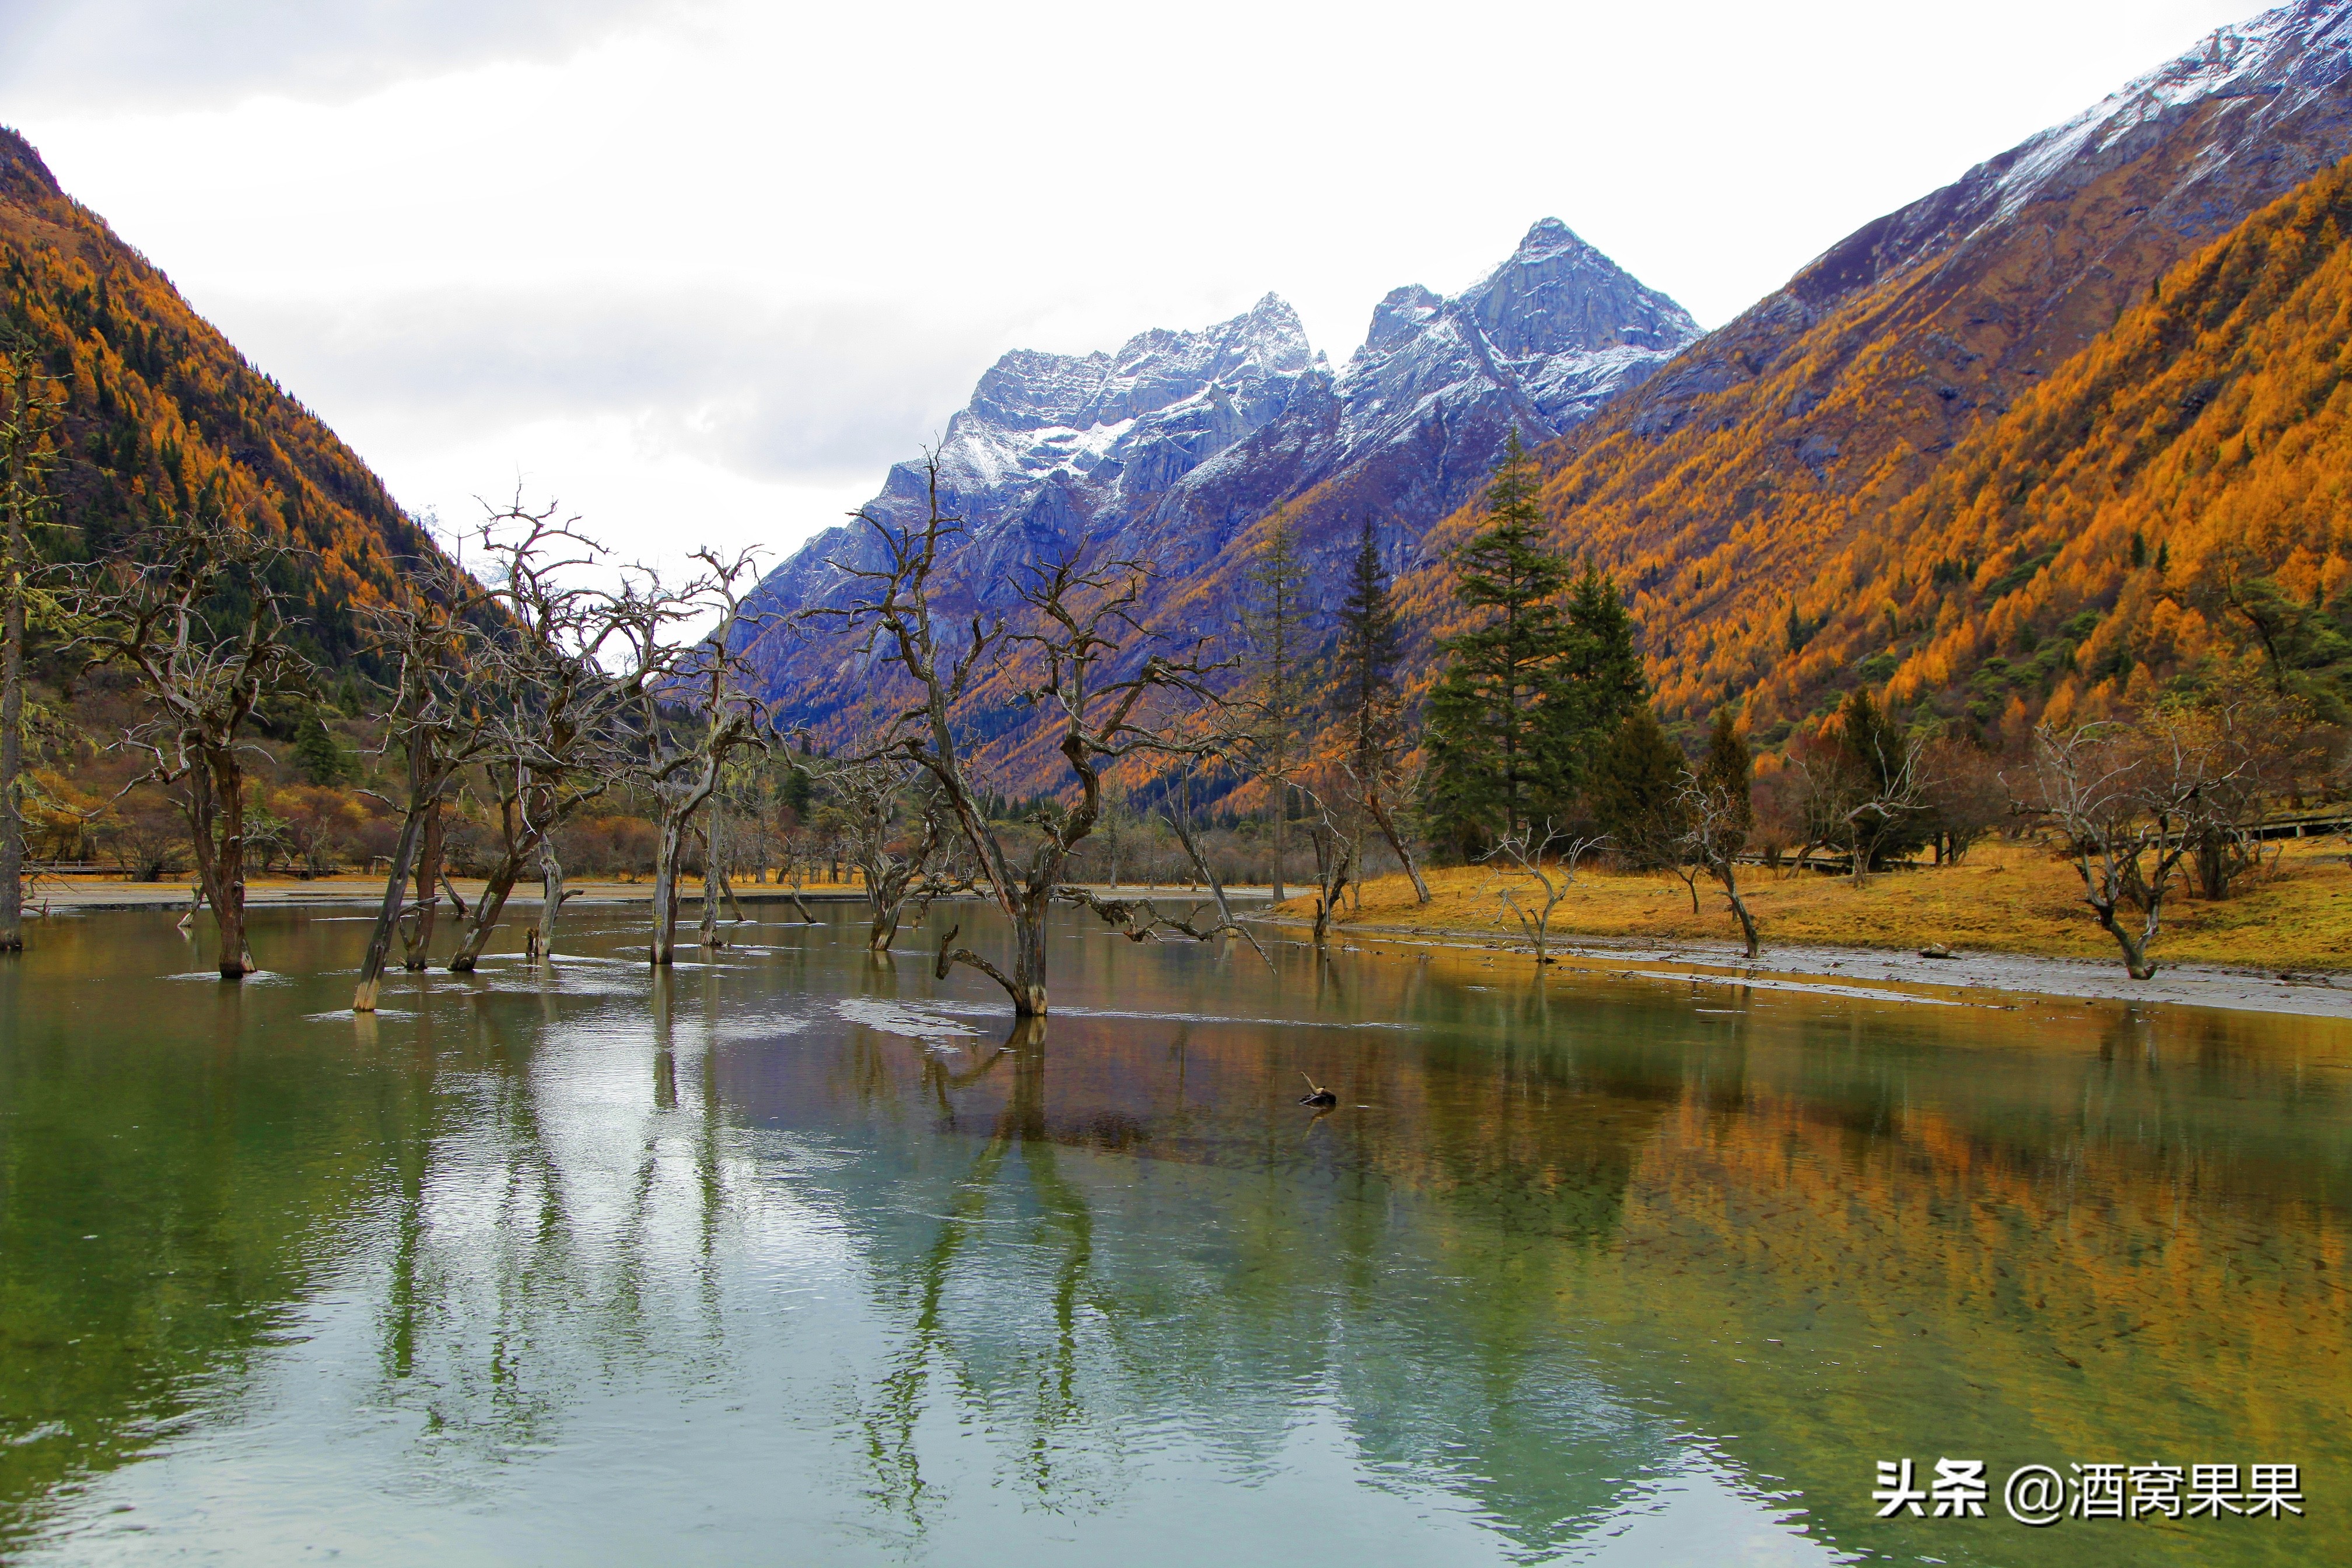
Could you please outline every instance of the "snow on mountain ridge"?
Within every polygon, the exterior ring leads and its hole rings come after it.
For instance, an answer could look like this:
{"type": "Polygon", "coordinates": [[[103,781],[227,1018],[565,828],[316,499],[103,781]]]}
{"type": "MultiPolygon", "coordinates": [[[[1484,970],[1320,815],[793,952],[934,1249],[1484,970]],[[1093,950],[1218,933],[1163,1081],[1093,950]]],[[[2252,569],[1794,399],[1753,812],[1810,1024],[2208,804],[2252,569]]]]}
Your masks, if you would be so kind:
{"type": "Polygon", "coordinates": [[[1992,220],[2011,217],[2084,153],[2114,145],[2164,111],[2210,98],[2315,90],[2339,79],[2346,66],[2340,58],[2331,66],[2317,56],[2352,52],[2352,5],[2344,0],[2301,0],[2217,29],[2189,50],[2134,79],[2072,119],[2029,139],[2007,156],[2011,160],[2000,178],[2000,198],[1992,220]]]}
{"type": "MultiPolygon", "coordinates": [[[[1391,291],[1374,310],[1366,342],[1338,372],[1309,345],[1295,311],[1272,293],[1243,314],[1192,332],[1155,328],[1110,351],[1075,355],[1021,350],[1005,353],[981,376],[970,404],[951,418],[938,450],[942,502],[962,523],[954,551],[958,594],[993,603],[1012,592],[1024,565],[1097,539],[1120,554],[1152,560],[1170,584],[1224,571],[1235,534],[1289,501],[1320,495],[1324,510],[1351,506],[1339,493],[1381,493],[1384,524],[1412,538],[1473,492],[1513,428],[1532,444],[1558,436],[1697,336],[1696,325],[1675,301],[1642,285],[1554,217],[1535,224],[1509,257],[1451,298],[1414,284],[1391,291]]],[[[870,532],[855,525],[814,538],[762,582],[753,609],[787,611],[836,595],[842,584],[828,562],[876,565],[879,550],[870,532]]],[[[772,696],[799,692],[846,678],[763,632],[751,640],[772,696]]],[[[929,502],[922,465],[899,463],[866,513],[890,527],[918,526],[929,502]]],[[[1315,509],[1302,524],[1316,551],[1332,545],[1339,523],[1315,509]]],[[[1228,584],[1210,590],[1212,605],[1231,595],[1228,584]]]]}
{"type": "MultiPolygon", "coordinates": [[[[981,377],[971,403],[950,419],[939,451],[943,478],[975,533],[1001,522],[1045,484],[1092,482],[1123,492],[1129,479],[1149,483],[1186,468],[1278,412],[1288,383],[1317,363],[1294,310],[1271,293],[1245,313],[1194,332],[1157,329],[1136,334],[1115,351],[1071,356],[1028,350],[1008,351],[981,377]]],[[[900,464],[875,506],[920,495],[915,466],[900,464]]]]}
{"type": "Polygon", "coordinates": [[[1450,300],[1417,285],[1394,289],[1376,306],[1367,337],[1339,378],[1338,391],[1345,413],[1342,446],[1349,456],[1398,437],[1411,425],[1438,416],[1448,403],[1507,393],[1524,439],[1549,439],[1578,423],[1606,399],[1700,335],[1695,321],[1671,299],[1641,284],[1555,217],[1533,225],[1511,256],[1450,300]]]}
{"type": "MultiPolygon", "coordinates": [[[[1101,523],[1114,529],[1146,510],[1182,509],[1186,481],[1220,458],[1205,483],[1255,459],[1244,443],[1283,416],[1303,386],[1316,386],[1314,431],[1276,432],[1272,443],[1295,489],[1424,426],[1459,426],[1472,407],[1500,413],[1530,440],[1548,439],[1697,334],[1679,305],[1633,279],[1555,217],[1533,225],[1512,255],[1451,299],[1414,284],[1392,291],[1375,309],[1367,342],[1337,374],[1309,343],[1293,308],[1271,292],[1243,314],[1197,331],[1146,330],[1114,350],[1076,355],[1013,349],[982,374],[970,404],[951,417],[939,447],[942,489],[985,557],[998,535],[1061,536],[1101,523]]],[[[858,541],[838,529],[813,542],[770,577],[770,593],[801,599],[825,588],[814,567],[858,541]]],[[[928,493],[919,464],[897,466],[867,510],[899,524],[913,521],[928,493]]],[[[1489,462],[1500,427],[1481,436],[1477,465],[1489,462]]]]}
{"type": "MultiPolygon", "coordinates": [[[[2077,114],[1972,167],[1950,184],[1856,229],[1808,263],[1785,288],[1750,310],[1781,310],[1791,299],[1801,310],[1821,308],[1862,283],[1932,256],[1942,266],[2000,237],[2040,203],[2062,205],[2192,121],[2205,126],[2199,174],[2172,191],[2158,219],[2184,233],[2209,234],[2222,214],[2239,214],[2234,201],[2207,212],[2199,187],[2230,185],[2217,175],[2242,160],[2273,162],[2279,128],[2315,115],[2327,121],[2352,60],[2352,0],[2295,0],[2240,24],[2216,30],[2186,52],[2140,76],[2077,114]]],[[[1671,393],[1682,385],[1679,375],[1653,394],[1671,393]]],[[[1739,331],[1738,321],[1717,332],[1739,331]]]]}

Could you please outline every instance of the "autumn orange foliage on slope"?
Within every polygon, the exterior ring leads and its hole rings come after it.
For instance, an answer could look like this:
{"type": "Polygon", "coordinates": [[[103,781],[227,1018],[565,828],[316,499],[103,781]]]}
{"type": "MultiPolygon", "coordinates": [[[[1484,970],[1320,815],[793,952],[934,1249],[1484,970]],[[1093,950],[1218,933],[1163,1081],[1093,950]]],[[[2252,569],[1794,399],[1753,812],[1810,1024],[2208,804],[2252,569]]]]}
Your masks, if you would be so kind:
{"type": "MultiPolygon", "coordinates": [[[[2010,693],[2006,720],[2101,717],[2125,699],[2136,705],[2211,656],[2256,651],[2275,617],[2326,616],[2352,577],[2352,159],[2347,159],[2176,268],[2094,345],[1955,453],[1924,488],[1895,510],[1882,547],[1856,546],[1832,566],[1857,587],[1822,629],[1827,651],[1900,658],[1886,686],[1895,701],[1958,697],[1972,676],[1979,708],[1996,690],[1990,667],[2031,656],[2043,671],[2048,697],[2025,686],[2010,693]]],[[[1801,689],[1766,684],[1767,700],[1790,701],[1801,689]]]]}
{"type": "Polygon", "coordinates": [[[435,548],[405,518],[381,482],[328,426],[254,367],[184,300],[166,277],[97,217],[64,194],[35,150],[16,133],[0,127],[0,315],[9,331],[37,346],[54,382],[45,390],[65,399],[57,471],[50,483],[59,520],[77,531],[57,550],[97,557],[121,548],[136,531],[184,509],[212,509],[256,526],[280,527],[318,556],[303,592],[303,613],[322,652],[333,658],[357,647],[351,606],[376,596],[394,580],[394,562],[435,548]]]}
{"type": "MultiPolygon", "coordinates": [[[[1967,548],[1913,537],[1927,515],[1905,506],[1930,480],[1963,472],[1962,446],[2024,407],[2075,357],[2118,329],[2155,280],[2333,165],[2343,146],[2334,119],[2259,126],[2257,100],[2240,98],[2197,103],[2083,162],[2080,175],[2010,197],[2012,154],[1848,237],[1778,291],[1540,454],[1549,473],[1544,497],[1562,549],[1598,560],[1628,591],[1663,714],[1691,730],[1725,702],[1746,701],[1751,734],[1774,744],[1861,679],[1885,685],[1918,640],[1991,605],[2042,476],[1989,472],[1968,483],[2015,489],[1999,521],[1971,534],[1967,548]]],[[[1450,580],[1441,559],[1432,559],[1403,584],[1415,624],[1442,634],[1451,619],[1450,580]]],[[[1922,665],[1898,691],[1916,696],[1967,680],[1999,641],[1979,637],[1974,656],[1948,645],[1940,675],[1922,665]]],[[[1475,524],[1465,511],[1432,533],[1433,556],[1475,524]]]]}

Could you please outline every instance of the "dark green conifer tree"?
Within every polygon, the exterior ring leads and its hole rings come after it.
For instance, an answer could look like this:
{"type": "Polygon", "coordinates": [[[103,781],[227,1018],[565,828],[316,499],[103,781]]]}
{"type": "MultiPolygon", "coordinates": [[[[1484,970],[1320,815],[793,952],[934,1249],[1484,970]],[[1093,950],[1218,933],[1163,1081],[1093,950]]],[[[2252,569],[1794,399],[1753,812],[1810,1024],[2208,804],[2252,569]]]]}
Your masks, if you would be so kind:
{"type": "Polygon", "coordinates": [[[1433,837],[1465,857],[1561,802],[1561,747],[1558,742],[1562,658],[1570,647],[1572,627],[1557,599],[1571,580],[1568,565],[1547,546],[1538,500],[1540,475],[1514,431],[1485,496],[1486,526],[1454,552],[1457,599],[1481,617],[1469,630],[1439,644],[1445,661],[1430,700],[1428,817],[1433,837]]]}
{"type": "Polygon", "coordinates": [[[1648,689],[1630,618],[1612,581],[1588,560],[1569,593],[1567,611],[1571,635],[1561,669],[1562,690],[1554,730],[1559,783],[1564,796],[1583,794],[1600,752],[1611,743],[1628,716],[1644,704],[1648,689]]]}
{"type": "Polygon", "coordinates": [[[1288,827],[1292,808],[1292,774],[1298,759],[1300,718],[1305,700],[1300,658],[1305,637],[1305,588],[1307,571],[1296,530],[1286,519],[1277,518],[1268,531],[1248,577],[1251,596],[1241,620],[1252,677],[1251,695],[1256,716],[1252,727],[1261,773],[1268,784],[1272,820],[1271,896],[1276,903],[1285,900],[1288,827]]]}
{"type": "Polygon", "coordinates": [[[1753,826],[1752,759],[1746,742],[1738,732],[1733,711],[1727,708],[1717,710],[1706,753],[1697,772],[1701,784],[1716,790],[1733,809],[1738,828],[1744,832],[1753,826]]]}
{"type": "Polygon", "coordinates": [[[1339,610],[1339,663],[1350,752],[1360,778],[1365,778],[1383,765],[1396,733],[1398,707],[1395,671],[1402,647],[1402,632],[1391,594],[1391,582],[1381,557],[1372,522],[1367,518],[1361,524],[1360,546],[1351,567],[1349,593],[1339,610]]]}
{"type": "Polygon", "coordinates": [[[349,770],[349,761],[342,748],[317,711],[303,720],[298,729],[293,748],[296,763],[306,780],[315,785],[330,785],[342,779],[349,770]]]}
{"type": "Polygon", "coordinates": [[[1854,874],[1885,869],[1889,860],[1907,855],[1925,845],[1932,831],[1932,816],[1922,807],[1914,775],[1916,742],[1894,714],[1875,704],[1865,688],[1850,692],[1841,710],[1837,738],[1849,849],[1854,859],[1854,874]]]}
{"type": "Polygon", "coordinates": [[[815,803],[814,783],[811,773],[805,768],[788,766],[782,778],[778,791],[780,804],[791,813],[795,825],[805,824],[813,815],[815,803]]]}
{"type": "Polygon", "coordinates": [[[1680,796],[1689,773],[1685,759],[1645,703],[1627,713],[1597,759],[1587,796],[1598,826],[1609,836],[1609,847],[1636,868],[1651,869],[1675,863],[1679,841],[1688,825],[1680,796]]]}

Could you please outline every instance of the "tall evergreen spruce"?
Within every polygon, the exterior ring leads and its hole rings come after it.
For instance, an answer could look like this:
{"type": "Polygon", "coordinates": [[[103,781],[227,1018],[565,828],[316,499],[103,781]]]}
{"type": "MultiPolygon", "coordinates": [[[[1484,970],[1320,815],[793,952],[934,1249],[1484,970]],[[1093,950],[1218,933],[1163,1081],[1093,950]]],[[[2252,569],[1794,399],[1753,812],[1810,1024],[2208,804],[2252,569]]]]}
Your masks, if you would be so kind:
{"type": "Polygon", "coordinates": [[[326,726],[322,717],[315,712],[301,721],[296,735],[293,749],[295,762],[308,783],[316,785],[331,785],[340,781],[349,770],[349,761],[331,731],[326,726]]]}
{"type": "Polygon", "coordinates": [[[1568,617],[1571,630],[1570,644],[1562,668],[1563,698],[1559,731],[1562,791],[1572,795],[1585,793],[1591,785],[1595,763],[1631,714],[1643,707],[1649,691],[1629,616],[1612,581],[1588,560],[1569,594],[1568,617]]]}
{"type": "Polygon", "coordinates": [[[1890,859],[1907,855],[1927,844],[1932,830],[1929,814],[1919,809],[1910,784],[1913,741],[1895,714],[1876,705],[1864,687],[1850,692],[1841,709],[1838,733],[1839,758],[1853,876],[1859,881],[1866,872],[1883,869],[1890,859]]]}
{"type": "Polygon", "coordinates": [[[1440,643],[1445,663],[1430,698],[1430,817],[1434,834],[1465,857],[1561,803],[1561,748],[1558,742],[1562,660],[1572,642],[1572,628],[1558,599],[1572,579],[1569,566],[1547,547],[1538,500],[1540,474],[1514,430],[1484,499],[1486,525],[1453,552],[1457,600],[1482,618],[1471,629],[1440,643]]]}
{"type": "Polygon", "coordinates": [[[1402,631],[1371,520],[1364,520],[1350,574],[1349,595],[1340,607],[1339,660],[1342,697],[1348,704],[1349,765],[1364,809],[1412,879],[1419,903],[1430,902],[1428,887],[1398,821],[1400,808],[1395,782],[1402,703],[1394,675],[1402,649],[1402,631]]]}

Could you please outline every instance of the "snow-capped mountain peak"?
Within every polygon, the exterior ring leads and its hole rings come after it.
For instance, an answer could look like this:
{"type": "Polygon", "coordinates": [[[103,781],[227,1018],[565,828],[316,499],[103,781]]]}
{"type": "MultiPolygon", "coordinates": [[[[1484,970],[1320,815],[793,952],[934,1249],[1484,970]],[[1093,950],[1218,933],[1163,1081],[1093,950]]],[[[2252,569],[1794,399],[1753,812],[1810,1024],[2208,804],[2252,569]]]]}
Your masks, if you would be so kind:
{"type": "MultiPolygon", "coordinates": [[[[1629,276],[1557,219],[1543,219],[1500,264],[1454,297],[1413,285],[1391,291],[1375,310],[1367,341],[1338,373],[1308,343],[1295,310],[1273,293],[1236,317],[1196,331],[1151,330],[1093,354],[1008,352],[981,376],[971,403],[950,420],[939,452],[946,503],[963,521],[956,573],[980,600],[1007,592],[1019,564],[1094,540],[1152,562],[1171,579],[1214,563],[1238,531],[1296,497],[1339,494],[1332,480],[1398,469],[1384,505],[1390,523],[1416,533],[1468,496],[1513,428],[1532,443],[1558,435],[1697,335],[1683,309],[1629,276]]],[[[763,583],[757,608],[793,610],[838,591],[828,560],[861,558],[873,545],[856,530],[836,530],[812,542],[763,583]]],[[[916,524],[929,501],[920,465],[897,466],[867,513],[899,527],[916,524]]],[[[753,641],[773,692],[824,680],[786,641],[761,635],[753,641]]]]}
{"type": "Polygon", "coordinates": [[[1439,402],[1507,390],[1517,405],[1513,419],[1528,441],[1557,436],[1699,335],[1696,321],[1671,299],[1643,285],[1554,216],[1533,225],[1512,255],[1459,294],[1446,299],[1420,285],[1395,289],[1376,306],[1368,336],[1342,374],[1339,391],[1354,435],[1344,444],[1355,449],[1397,436],[1399,422],[1426,417],[1439,402]]]}

